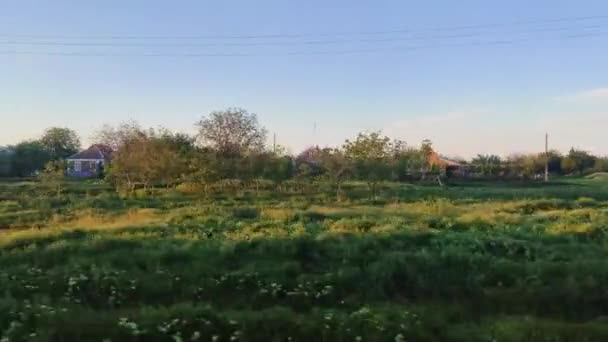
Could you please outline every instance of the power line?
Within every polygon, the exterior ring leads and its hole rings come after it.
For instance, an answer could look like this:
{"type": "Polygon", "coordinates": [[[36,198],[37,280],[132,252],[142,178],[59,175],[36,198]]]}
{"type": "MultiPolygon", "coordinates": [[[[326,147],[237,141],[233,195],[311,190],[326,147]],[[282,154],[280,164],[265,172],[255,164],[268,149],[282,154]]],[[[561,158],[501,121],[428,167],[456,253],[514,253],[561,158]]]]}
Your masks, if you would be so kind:
{"type": "Polygon", "coordinates": [[[0,34],[1,38],[20,38],[43,39],[92,39],[107,40],[164,40],[213,39],[233,39],[237,40],[258,39],[295,38],[318,37],[381,35],[400,33],[431,32],[465,30],[485,28],[496,28],[514,26],[521,26],[543,24],[586,21],[595,20],[603,20],[608,19],[608,15],[596,15],[592,16],[566,17],[559,18],[526,20],[510,22],[511,23],[494,23],[454,26],[432,27],[416,29],[407,28],[378,31],[346,32],[324,33],[303,33],[289,34],[275,33],[251,35],[201,35],[179,36],[157,35],[159,36],[133,35],[54,35],[30,34],[0,34]]]}
{"type": "MultiPolygon", "coordinates": [[[[245,57],[268,56],[285,56],[308,55],[342,55],[387,52],[407,52],[426,49],[452,47],[476,47],[489,46],[512,45],[528,42],[538,41],[538,39],[529,39],[509,40],[499,40],[472,42],[443,44],[438,44],[414,46],[405,46],[382,49],[377,48],[344,50],[308,51],[294,51],[282,53],[272,53],[268,54],[254,53],[119,53],[64,51],[40,51],[8,50],[0,51],[0,55],[31,55],[54,56],[85,57],[193,57],[245,57]]],[[[567,35],[553,39],[543,39],[544,41],[555,40],[561,41],[603,36],[608,32],[595,32],[595,33],[567,35]]]]}
{"type": "MultiPolygon", "coordinates": [[[[407,41],[415,41],[436,40],[480,37],[492,32],[486,32],[481,31],[465,33],[444,35],[416,36],[400,37],[330,40],[294,41],[249,42],[227,43],[148,43],[130,42],[126,43],[106,42],[68,42],[46,41],[0,41],[0,45],[23,46],[71,46],[126,47],[242,47],[265,46],[287,46],[310,45],[327,45],[357,43],[385,43],[407,41]]],[[[560,27],[540,28],[522,31],[503,32],[503,34],[526,34],[548,32],[555,32],[579,30],[591,30],[608,28],[597,25],[588,25],[580,27],[560,27]]],[[[586,31],[579,34],[586,34],[590,32],[586,31]]]]}

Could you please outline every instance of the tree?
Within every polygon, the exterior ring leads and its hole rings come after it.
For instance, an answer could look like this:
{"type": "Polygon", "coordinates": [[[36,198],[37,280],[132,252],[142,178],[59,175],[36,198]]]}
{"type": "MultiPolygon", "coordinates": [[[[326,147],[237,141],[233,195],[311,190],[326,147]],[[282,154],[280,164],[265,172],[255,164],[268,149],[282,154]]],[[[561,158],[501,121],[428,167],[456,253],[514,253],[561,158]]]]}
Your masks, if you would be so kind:
{"type": "Polygon", "coordinates": [[[299,178],[306,178],[310,179],[315,178],[322,175],[324,171],[322,165],[322,159],[326,149],[322,149],[317,146],[311,146],[303,151],[295,158],[296,168],[296,173],[299,178]]]}
{"type": "Polygon", "coordinates": [[[407,179],[413,175],[419,173],[424,167],[427,161],[426,159],[418,149],[409,146],[403,141],[395,139],[389,144],[390,154],[390,162],[392,170],[392,178],[398,180],[403,180],[407,179]]]}
{"type": "Polygon", "coordinates": [[[36,141],[25,141],[18,144],[14,147],[12,162],[12,169],[15,175],[22,177],[29,176],[38,171],[42,170],[47,162],[51,160],[51,157],[48,151],[40,141],[34,140],[36,141]]]}
{"type": "Polygon", "coordinates": [[[13,162],[14,148],[10,146],[5,147],[0,145],[0,177],[5,177],[13,175],[13,162]]]}
{"type": "Polygon", "coordinates": [[[116,126],[105,124],[93,134],[92,139],[93,143],[104,145],[110,147],[113,151],[117,151],[126,143],[130,141],[141,133],[143,130],[139,124],[135,121],[131,120],[132,121],[126,121],[121,123],[116,126]]]}
{"type": "Polygon", "coordinates": [[[274,153],[271,155],[270,162],[265,173],[265,178],[273,181],[278,188],[281,189],[283,183],[291,178],[294,174],[294,164],[293,160],[290,156],[284,155],[278,155],[274,153]]]}
{"type": "Polygon", "coordinates": [[[64,159],[76,153],[80,150],[80,139],[75,131],[68,128],[53,127],[46,129],[40,141],[40,142],[48,152],[52,160],[64,159]]]}
{"type": "Polygon", "coordinates": [[[594,171],[597,172],[608,172],[608,157],[597,157],[594,166],[594,171]]]}
{"type": "Polygon", "coordinates": [[[549,173],[556,174],[561,174],[562,172],[561,166],[563,157],[560,152],[555,150],[550,150],[552,151],[549,151],[547,156],[543,157],[547,159],[549,173]]]}
{"type": "Polygon", "coordinates": [[[62,193],[63,188],[63,184],[65,176],[66,165],[65,161],[59,160],[55,161],[50,161],[46,164],[44,169],[38,176],[39,182],[40,180],[42,186],[50,191],[55,193],[58,198],[60,198],[62,193]]]}
{"type": "Polygon", "coordinates": [[[359,133],[354,141],[346,140],[343,148],[345,156],[352,164],[355,175],[360,179],[366,182],[371,193],[372,198],[376,197],[378,184],[382,181],[389,179],[391,174],[390,159],[390,138],[385,136],[381,136],[380,132],[373,132],[369,133],[359,133]]]}
{"type": "Polygon", "coordinates": [[[500,157],[496,155],[483,155],[479,154],[474,158],[473,158],[471,162],[476,171],[483,176],[496,176],[500,171],[502,161],[500,157]]]}
{"type": "Polygon", "coordinates": [[[223,156],[236,156],[253,151],[255,152],[263,150],[266,140],[267,130],[259,125],[256,114],[250,113],[243,109],[237,108],[230,108],[223,111],[214,111],[207,117],[202,118],[196,125],[198,128],[198,139],[203,145],[211,147],[215,149],[223,156]]]}
{"type": "Polygon", "coordinates": [[[578,172],[576,173],[582,174],[585,170],[593,168],[595,163],[595,157],[587,152],[582,150],[571,148],[569,152],[563,160],[561,167],[565,174],[578,172]]]}
{"type": "Polygon", "coordinates": [[[545,157],[544,152],[540,154],[516,154],[509,156],[504,164],[505,170],[508,175],[512,177],[518,177],[523,179],[534,178],[544,173],[545,163],[545,157]]]}
{"type": "Polygon", "coordinates": [[[332,182],[336,189],[336,200],[341,202],[342,196],[342,185],[351,172],[351,164],[349,160],[345,155],[344,152],[339,149],[326,148],[321,150],[320,159],[320,164],[323,170],[325,177],[332,182]]]}
{"type": "Polygon", "coordinates": [[[137,185],[141,185],[145,189],[158,185],[168,186],[176,184],[187,170],[187,159],[181,156],[175,144],[168,143],[166,137],[159,136],[155,135],[153,129],[148,132],[140,132],[134,137],[123,143],[122,147],[113,155],[112,161],[108,175],[108,179],[114,183],[120,189],[124,189],[130,192],[134,190],[137,185]]]}
{"type": "Polygon", "coordinates": [[[435,153],[432,146],[432,142],[428,139],[424,139],[421,144],[420,149],[420,153],[422,160],[421,162],[422,166],[421,172],[423,181],[426,177],[427,173],[434,171],[433,166],[431,162],[431,156],[435,153]]]}
{"type": "Polygon", "coordinates": [[[217,157],[215,151],[207,148],[202,148],[200,149],[195,149],[189,156],[187,164],[189,169],[186,175],[186,180],[193,183],[202,185],[205,195],[207,195],[209,190],[210,185],[220,179],[221,176],[219,172],[217,157]]]}

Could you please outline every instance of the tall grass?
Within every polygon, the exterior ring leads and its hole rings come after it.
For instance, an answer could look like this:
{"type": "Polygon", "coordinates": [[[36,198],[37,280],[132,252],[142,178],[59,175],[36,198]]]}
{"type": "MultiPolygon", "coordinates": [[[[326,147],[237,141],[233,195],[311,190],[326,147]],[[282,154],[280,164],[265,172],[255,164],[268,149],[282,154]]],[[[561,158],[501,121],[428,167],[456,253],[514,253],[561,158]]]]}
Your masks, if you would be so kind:
{"type": "Polygon", "coordinates": [[[379,202],[357,194],[365,189],[349,183],[344,201],[336,202],[330,193],[313,194],[205,195],[194,193],[155,193],[153,197],[121,198],[99,184],[72,183],[64,199],[37,196],[36,184],[0,184],[0,220],[4,229],[0,233],[0,330],[7,341],[31,340],[194,341],[427,341],[602,341],[608,339],[608,295],[608,203],[601,183],[588,188],[587,180],[547,186],[450,186],[446,189],[389,184],[382,188],[379,202]]]}

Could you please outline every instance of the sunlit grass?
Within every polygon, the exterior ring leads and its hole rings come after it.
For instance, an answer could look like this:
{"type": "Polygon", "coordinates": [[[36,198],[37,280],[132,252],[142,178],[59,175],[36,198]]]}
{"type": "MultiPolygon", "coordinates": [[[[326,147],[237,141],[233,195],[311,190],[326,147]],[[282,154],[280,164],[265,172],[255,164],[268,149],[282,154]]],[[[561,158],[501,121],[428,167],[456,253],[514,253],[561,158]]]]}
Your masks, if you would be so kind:
{"type": "Polygon", "coordinates": [[[470,341],[600,341],[608,339],[605,321],[608,305],[605,294],[608,278],[608,204],[602,186],[584,187],[574,184],[532,188],[487,185],[439,188],[385,183],[376,201],[367,198],[365,184],[348,184],[344,199],[337,201],[332,193],[247,194],[201,193],[199,189],[161,190],[126,199],[100,184],[73,183],[63,198],[39,196],[35,184],[3,186],[0,182],[0,294],[0,331],[11,340],[129,340],[154,341],[175,340],[276,341],[401,341],[405,340],[470,341]]]}

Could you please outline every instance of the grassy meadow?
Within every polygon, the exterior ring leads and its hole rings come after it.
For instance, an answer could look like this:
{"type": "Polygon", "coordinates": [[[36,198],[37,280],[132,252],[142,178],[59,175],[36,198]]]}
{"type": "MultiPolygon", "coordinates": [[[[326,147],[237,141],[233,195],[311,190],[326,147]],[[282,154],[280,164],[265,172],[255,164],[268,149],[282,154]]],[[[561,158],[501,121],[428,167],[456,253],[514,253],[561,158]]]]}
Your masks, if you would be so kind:
{"type": "Polygon", "coordinates": [[[490,341],[608,341],[608,180],[603,176],[548,183],[464,183],[445,186],[384,183],[377,198],[370,200],[365,184],[347,183],[343,200],[336,203],[334,190],[324,184],[299,191],[217,192],[205,195],[193,188],[159,189],[124,199],[101,181],[69,182],[61,198],[45,193],[37,182],[0,181],[0,341],[490,341]]]}

